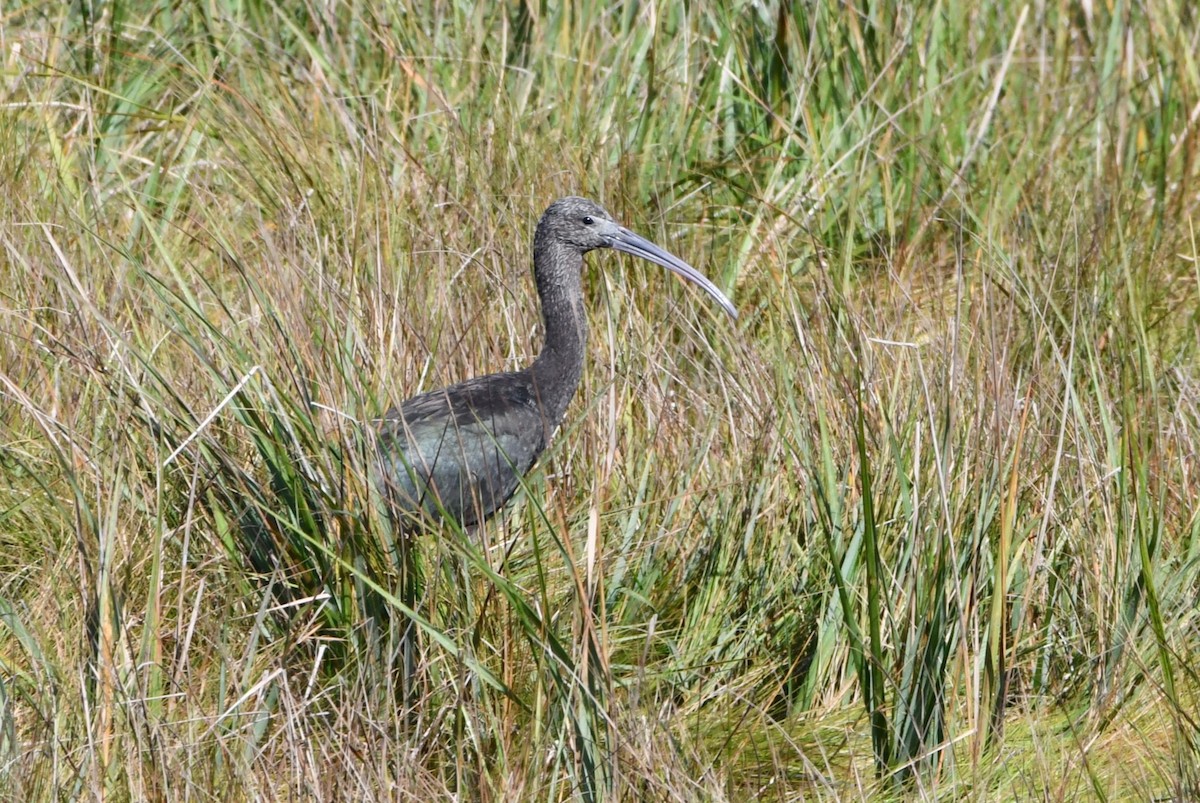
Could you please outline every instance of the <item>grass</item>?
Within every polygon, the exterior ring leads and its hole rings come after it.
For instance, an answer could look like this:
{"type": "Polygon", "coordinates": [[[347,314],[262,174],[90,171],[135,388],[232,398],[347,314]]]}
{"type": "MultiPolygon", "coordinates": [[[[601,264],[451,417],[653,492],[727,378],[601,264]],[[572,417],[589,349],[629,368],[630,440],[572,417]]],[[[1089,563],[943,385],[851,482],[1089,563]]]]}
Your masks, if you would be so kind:
{"type": "Polygon", "coordinates": [[[1054,799],[1188,799],[1198,786],[1200,515],[1195,493],[1200,434],[1200,249],[1197,245],[1200,17],[1187,4],[1163,0],[1085,4],[568,4],[146,3],[23,4],[0,16],[0,679],[0,796],[10,799],[1054,799]],[[378,510],[359,424],[419,390],[526,363],[540,346],[528,240],[545,204],[568,191],[600,198],[622,221],[701,267],[731,294],[743,314],[733,326],[700,293],[608,252],[587,259],[592,348],[583,386],[563,428],[515,504],[475,535],[447,527],[402,554],[378,510]],[[404,687],[402,632],[421,629],[418,682],[404,687]]]}

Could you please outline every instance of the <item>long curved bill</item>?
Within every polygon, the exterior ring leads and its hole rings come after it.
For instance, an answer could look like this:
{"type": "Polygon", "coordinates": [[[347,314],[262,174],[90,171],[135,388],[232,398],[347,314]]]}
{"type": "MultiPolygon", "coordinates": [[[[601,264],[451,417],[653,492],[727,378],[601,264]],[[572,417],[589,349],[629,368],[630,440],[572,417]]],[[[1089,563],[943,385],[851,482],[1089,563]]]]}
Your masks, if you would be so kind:
{"type": "Polygon", "coordinates": [[[737,319],[738,313],[732,302],[706,277],[696,269],[679,258],[637,234],[623,227],[618,227],[617,233],[614,237],[611,248],[655,263],[681,276],[699,286],[715,299],[732,318],[737,319]]]}

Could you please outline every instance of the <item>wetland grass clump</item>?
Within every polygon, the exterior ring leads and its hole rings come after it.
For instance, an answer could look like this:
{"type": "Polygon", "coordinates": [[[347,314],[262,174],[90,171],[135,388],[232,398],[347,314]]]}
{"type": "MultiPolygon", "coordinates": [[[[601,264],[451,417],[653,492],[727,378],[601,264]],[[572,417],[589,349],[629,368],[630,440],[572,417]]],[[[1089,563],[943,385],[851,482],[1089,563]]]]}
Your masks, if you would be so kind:
{"type": "Polygon", "coordinates": [[[0,86],[0,662],[0,791],[14,799],[225,797],[575,799],[1158,798],[1195,796],[1200,512],[1194,491],[1200,442],[1200,248],[1196,245],[1200,18],[1159,0],[1094,6],[762,4],[733,9],[582,2],[563,8],[442,2],[424,8],[210,3],[202,9],[149,1],[81,7],[31,3],[4,19],[0,86]],[[378,506],[360,426],[415,392],[528,363],[540,340],[527,242],[547,201],[583,193],[729,290],[742,315],[736,327],[708,327],[705,303],[630,262],[584,269],[592,337],[582,386],[564,427],[506,515],[471,535],[448,528],[421,541],[421,594],[406,604],[394,541],[378,506]],[[406,627],[422,629],[420,685],[410,706],[396,687],[395,646],[406,627]]]}

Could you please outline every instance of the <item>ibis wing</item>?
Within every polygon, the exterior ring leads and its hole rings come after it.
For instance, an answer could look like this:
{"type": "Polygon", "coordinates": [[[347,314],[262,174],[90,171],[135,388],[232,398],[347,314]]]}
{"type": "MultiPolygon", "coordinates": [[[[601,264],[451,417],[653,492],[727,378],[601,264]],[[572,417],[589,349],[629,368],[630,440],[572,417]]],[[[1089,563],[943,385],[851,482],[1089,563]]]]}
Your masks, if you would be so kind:
{"type": "Polygon", "coordinates": [[[438,517],[444,512],[466,526],[486,519],[509,499],[546,444],[548,434],[542,410],[524,373],[492,375],[417,396],[388,412],[380,427],[379,444],[389,498],[397,512],[438,517]]]}

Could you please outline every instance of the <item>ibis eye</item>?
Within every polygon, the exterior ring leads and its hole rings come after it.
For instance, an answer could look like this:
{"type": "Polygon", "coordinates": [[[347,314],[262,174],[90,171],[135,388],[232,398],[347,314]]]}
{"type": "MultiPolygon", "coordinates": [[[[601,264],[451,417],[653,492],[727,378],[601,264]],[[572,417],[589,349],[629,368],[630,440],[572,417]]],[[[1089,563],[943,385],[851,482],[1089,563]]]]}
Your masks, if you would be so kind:
{"type": "Polygon", "coordinates": [[[593,217],[589,216],[584,216],[582,219],[583,224],[588,226],[593,225],[594,221],[593,217]]]}

